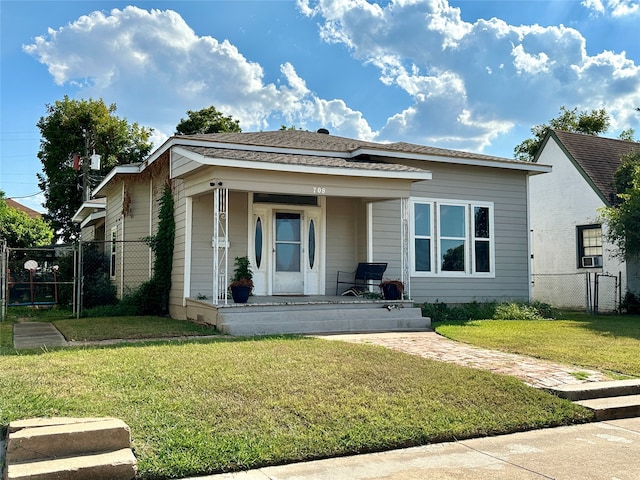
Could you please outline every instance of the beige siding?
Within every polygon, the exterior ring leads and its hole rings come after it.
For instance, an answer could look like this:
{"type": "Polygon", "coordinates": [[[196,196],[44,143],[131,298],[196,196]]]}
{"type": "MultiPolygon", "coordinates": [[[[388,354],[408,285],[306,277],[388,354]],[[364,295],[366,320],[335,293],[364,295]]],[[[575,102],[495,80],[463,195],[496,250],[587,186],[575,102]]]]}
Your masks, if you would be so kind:
{"type": "Polygon", "coordinates": [[[326,226],[326,253],[327,257],[326,266],[326,294],[335,295],[337,271],[354,271],[360,257],[359,246],[363,244],[359,242],[359,236],[365,236],[363,232],[359,232],[358,212],[360,204],[357,200],[339,197],[328,197],[327,201],[326,226]]]}
{"type": "Polygon", "coordinates": [[[174,249],[172,271],[172,284],[169,299],[169,304],[170,314],[173,318],[180,319],[186,319],[186,309],[183,304],[184,294],[185,254],[185,248],[187,237],[187,231],[186,198],[184,194],[184,182],[181,180],[173,180],[174,209],[175,227],[176,231],[174,249]]]}
{"type": "Polygon", "coordinates": [[[125,291],[130,291],[136,289],[142,283],[150,279],[151,275],[151,248],[142,240],[150,235],[149,226],[149,191],[150,187],[148,183],[134,182],[125,182],[125,199],[128,195],[129,206],[121,220],[122,230],[120,239],[124,241],[121,247],[125,269],[122,277],[125,291]]]}
{"type": "Polygon", "coordinates": [[[237,191],[273,193],[283,193],[299,195],[324,195],[336,197],[350,197],[397,198],[409,191],[411,183],[409,180],[382,178],[355,178],[351,177],[321,174],[309,174],[289,172],[277,172],[262,170],[251,170],[247,169],[204,166],[197,171],[184,176],[189,185],[185,193],[190,196],[205,194],[212,190],[210,183],[214,180],[221,183],[231,191],[237,191]]]}
{"type": "Polygon", "coordinates": [[[401,271],[401,254],[402,250],[401,241],[401,213],[400,200],[378,202],[373,204],[372,234],[373,254],[373,261],[378,262],[386,262],[388,265],[384,277],[390,279],[398,280],[402,278],[401,271]]]}
{"type": "MultiPolygon", "coordinates": [[[[192,245],[191,270],[191,297],[195,298],[199,295],[206,295],[209,300],[213,295],[213,251],[212,247],[213,229],[213,194],[193,197],[192,245]]],[[[248,238],[247,223],[248,205],[247,194],[242,192],[229,192],[229,233],[230,247],[229,251],[227,283],[233,273],[235,257],[247,255],[247,244],[248,238]]]]}

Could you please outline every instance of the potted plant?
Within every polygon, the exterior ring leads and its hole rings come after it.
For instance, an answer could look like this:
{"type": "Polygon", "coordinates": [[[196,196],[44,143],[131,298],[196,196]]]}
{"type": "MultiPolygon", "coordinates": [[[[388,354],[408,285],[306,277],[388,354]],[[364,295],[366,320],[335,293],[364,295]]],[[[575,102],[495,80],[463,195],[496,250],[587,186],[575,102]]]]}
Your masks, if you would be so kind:
{"type": "Polygon", "coordinates": [[[379,285],[385,300],[399,300],[403,299],[404,285],[400,280],[383,280],[379,285]]]}
{"type": "Polygon", "coordinates": [[[233,277],[229,287],[231,291],[233,299],[235,303],[246,303],[253,289],[253,277],[250,265],[249,258],[246,256],[235,258],[235,268],[233,277]]]}

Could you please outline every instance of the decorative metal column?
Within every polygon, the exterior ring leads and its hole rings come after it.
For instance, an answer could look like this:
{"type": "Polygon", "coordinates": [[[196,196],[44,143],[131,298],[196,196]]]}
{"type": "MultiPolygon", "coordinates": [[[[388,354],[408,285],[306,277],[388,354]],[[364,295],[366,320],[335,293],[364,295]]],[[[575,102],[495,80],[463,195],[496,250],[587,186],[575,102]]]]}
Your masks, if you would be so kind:
{"type": "Polygon", "coordinates": [[[228,303],[227,286],[228,258],[228,189],[217,186],[214,190],[214,220],[213,243],[213,301],[215,305],[228,303]]]}
{"type": "Polygon", "coordinates": [[[410,284],[409,261],[409,199],[403,197],[401,200],[401,246],[402,250],[401,259],[401,279],[404,284],[404,291],[407,297],[411,298],[410,284]]]}

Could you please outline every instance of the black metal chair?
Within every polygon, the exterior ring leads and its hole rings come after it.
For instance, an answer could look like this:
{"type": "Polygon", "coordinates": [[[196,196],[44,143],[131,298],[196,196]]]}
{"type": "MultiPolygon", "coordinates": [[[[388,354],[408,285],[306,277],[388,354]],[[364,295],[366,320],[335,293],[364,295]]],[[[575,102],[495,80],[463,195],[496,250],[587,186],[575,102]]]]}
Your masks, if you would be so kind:
{"type": "Polygon", "coordinates": [[[342,295],[346,295],[361,296],[368,286],[378,286],[382,279],[387,267],[387,263],[374,262],[360,262],[355,272],[337,271],[336,295],[339,295],[340,285],[350,285],[347,289],[343,291],[342,295]]]}

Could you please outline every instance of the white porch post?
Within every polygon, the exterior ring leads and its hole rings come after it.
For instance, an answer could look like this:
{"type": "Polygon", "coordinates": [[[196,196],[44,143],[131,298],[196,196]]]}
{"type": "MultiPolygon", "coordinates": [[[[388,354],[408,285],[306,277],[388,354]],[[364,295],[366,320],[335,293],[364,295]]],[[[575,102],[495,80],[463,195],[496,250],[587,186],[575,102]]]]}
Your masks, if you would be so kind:
{"type": "Polygon", "coordinates": [[[221,303],[226,304],[228,303],[227,289],[228,251],[228,189],[217,187],[214,190],[214,212],[213,251],[213,302],[216,306],[221,303]]]}
{"type": "Polygon", "coordinates": [[[404,290],[408,298],[411,298],[410,284],[409,261],[409,199],[404,197],[401,200],[401,246],[402,250],[401,257],[401,273],[402,281],[404,284],[404,290]]]}

